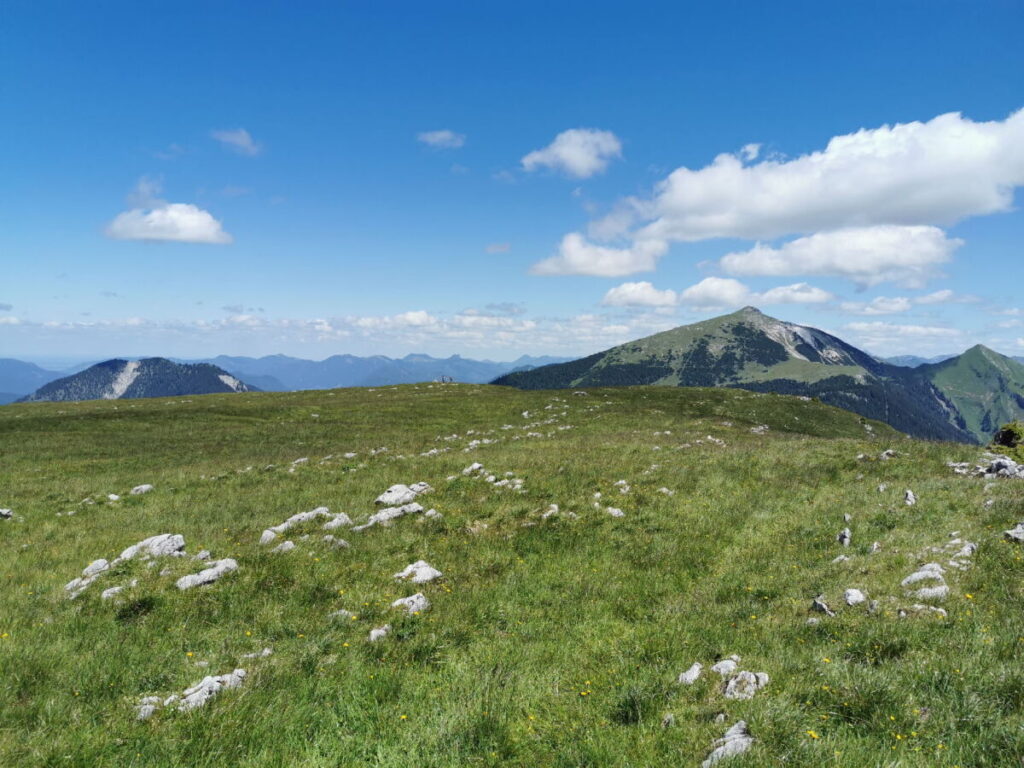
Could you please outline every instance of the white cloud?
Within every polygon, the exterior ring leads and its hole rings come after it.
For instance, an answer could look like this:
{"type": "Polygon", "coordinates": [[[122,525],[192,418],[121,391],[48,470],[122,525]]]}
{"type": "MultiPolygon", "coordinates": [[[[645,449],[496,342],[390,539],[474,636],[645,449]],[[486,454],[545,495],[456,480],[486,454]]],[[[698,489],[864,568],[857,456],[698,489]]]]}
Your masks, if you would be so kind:
{"type": "Polygon", "coordinates": [[[521,161],[523,169],[529,172],[544,167],[561,171],[575,178],[587,178],[604,171],[610,161],[621,156],[621,142],[613,132],[593,129],[579,128],[562,132],[545,148],[533,151],[524,156],[521,161]]]}
{"type": "Polygon", "coordinates": [[[106,228],[106,235],[113,239],[130,240],[225,244],[232,242],[232,237],[222,229],[222,224],[209,213],[191,204],[167,202],[158,198],[161,188],[160,181],[143,176],[127,199],[133,208],[117,215],[106,228]]]}
{"type": "Polygon", "coordinates": [[[601,303],[606,306],[647,307],[662,307],[675,306],[680,298],[674,290],[658,290],[649,282],[627,282],[608,290],[601,303]]]}
{"type": "Polygon", "coordinates": [[[829,302],[834,298],[832,294],[820,288],[804,283],[798,283],[790,285],[777,287],[756,295],[756,303],[767,304],[820,304],[829,302]]]}
{"type": "Polygon", "coordinates": [[[799,283],[773,288],[761,293],[753,291],[745,284],[732,278],[709,277],[681,292],[679,302],[701,309],[715,309],[737,307],[746,305],[801,304],[817,304],[829,302],[834,297],[828,292],[805,283],[799,283]]]}
{"type": "Polygon", "coordinates": [[[903,338],[907,337],[918,338],[954,338],[963,334],[960,330],[945,327],[895,324],[878,321],[872,322],[861,322],[849,323],[844,327],[848,330],[861,334],[882,335],[903,338]]]}
{"type": "Polygon", "coordinates": [[[11,316],[0,317],[0,325],[21,325],[19,318],[11,316]]]}
{"type": "Polygon", "coordinates": [[[485,248],[485,252],[489,254],[496,254],[509,252],[511,248],[510,244],[506,242],[500,242],[498,243],[494,243],[488,244],[485,248]]]}
{"type": "Polygon", "coordinates": [[[460,148],[465,144],[466,136],[447,129],[443,129],[418,133],[416,139],[420,142],[432,147],[449,149],[460,148]]]}
{"type": "Polygon", "coordinates": [[[192,204],[174,203],[164,203],[159,207],[148,209],[134,209],[120,213],[107,227],[106,234],[113,239],[130,240],[169,241],[196,243],[224,244],[231,243],[233,238],[222,229],[221,223],[209,213],[192,204]]]}
{"type": "Polygon", "coordinates": [[[254,140],[247,130],[243,128],[229,130],[215,130],[210,133],[212,137],[226,147],[237,153],[248,156],[256,156],[262,152],[262,146],[254,140]]]}
{"type": "Polygon", "coordinates": [[[956,300],[954,291],[947,289],[943,289],[924,296],[918,297],[913,300],[916,304],[926,305],[946,303],[956,300]]]}
{"type": "Polygon", "coordinates": [[[1014,188],[1024,184],[1024,109],[1001,121],[975,122],[957,113],[943,114],[929,121],[881,126],[831,138],[825,149],[784,161],[772,159],[745,166],[742,157],[724,153],[703,169],[678,168],[657,186],[653,198],[640,204],[648,221],[639,236],[688,242],[717,237],[755,239],[880,224],[919,225],[949,224],[967,217],[1011,210],[1014,188]]]}
{"type": "Polygon", "coordinates": [[[557,255],[533,265],[531,273],[541,275],[586,275],[606,277],[619,277],[637,272],[654,270],[658,259],[667,251],[667,244],[660,241],[637,241],[631,247],[622,249],[595,245],[589,242],[579,233],[574,232],[564,236],[557,255]]]}
{"type": "Polygon", "coordinates": [[[1020,337],[1016,341],[1017,346],[1023,349],[1024,349],[1024,337],[1020,337]]]}
{"type": "Polygon", "coordinates": [[[741,148],[740,153],[743,160],[750,162],[756,160],[760,153],[761,148],[761,144],[757,143],[748,143],[741,148]]]}
{"type": "Polygon", "coordinates": [[[911,310],[914,306],[953,303],[969,303],[977,300],[971,296],[956,295],[952,289],[944,289],[924,295],[915,297],[877,297],[868,302],[843,302],[839,307],[844,311],[867,316],[903,313],[911,310]]]}
{"type": "Polygon", "coordinates": [[[950,260],[954,251],[963,244],[963,240],[947,238],[943,230],[930,226],[877,225],[870,227],[842,229],[799,238],[775,248],[758,243],[748,251],[729,253],[719,263],[729,275],[815,275],[844,277],[862,286],[870,286],[889,281],[900,282],[911,287],[918,287],[938,274],[938,267],[950,260]]]}

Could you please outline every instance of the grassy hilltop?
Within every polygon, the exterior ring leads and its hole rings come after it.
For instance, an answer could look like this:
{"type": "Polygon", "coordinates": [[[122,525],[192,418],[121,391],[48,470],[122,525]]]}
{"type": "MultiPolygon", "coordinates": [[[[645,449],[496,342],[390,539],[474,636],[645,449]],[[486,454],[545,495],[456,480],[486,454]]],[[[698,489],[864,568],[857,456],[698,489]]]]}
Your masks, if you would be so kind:
{"type": "Polygon", "coordinates": [[[756,743],[722,766],[1009,766],[1024,754],[1024,560],[1001,533],[1024,517],[1024,482],[956,476],[945,462],[976,460],[978,446],[910,441],[887,427],[813,401],[727,389],[588,389],[588,396],[470,385],[410,385],[366,390],[218,395],[178,399],[25,404],[0,408],[0,505],[15,515],[0,522],[0,764],[14,766],[169,766],[210,767],[698,766],[728,726],[745,719],[756,743]],[[71,601],[63,587],[92,562],[161,532],[183,534],[188,552],[237,559],[238,570],[207,586],[179,592],[174,580],[202,566],[188,558],[122,562],[71,601]],[[292,529],[267,546],[258,542],[263,530],[322,505],[364,523],[389,485],[420,481],[436,489],[417,500],[443,517],[408,516],[364,531],[334,530],[352,546],[336,549],[322,542],[321,521],[292,529]],[[945,546],[953,533],[979,545],[967,570],[946,570],[948,616],[897,614],[914,603],[899,582],[924,563],[950,559],[928,548],[945,546]],[[247,671],[244,683],[188,713],[166,708],[139,723],[134,707],[144,695],[164,697],[236,667],[247,671]],[[742,656],[741,669],[768,673],[771,682],[750,700],[727,700],[711,664],[732,654],[742,656]],[[391,576],[421,558],[443,572],[443,579],[419,586],[391,576]],[[461,472],[473,462],[524,481],[522,493],[461,472]],[[420,590],[433,603],[430,611],[408,616],[389,605],[420,590]],[[862,589],[879,607],[845,606],[846,588],[862,589]],[[692,687],[675,680],[696,661],[706,668],[692,687]],[[822,594],[837,616],[808,613],[815,596],[822,594]],[[388,623],[392,634],[370,644],[369,631],[388,623]],[[291,553],[270,552],[287,537],[298,545],[291,553]],[[138,582],[107,601],[103,589],[138,582]],[[848,549],[835,540],[844,526],[853,532],[848,549]],[[144,482],[155,490],[133,497],[127,491],[144,482]],[[272,656],[243,659],[269,646],[272,656]],[[920,499],[905,506],[908,488],[920,499]]]}

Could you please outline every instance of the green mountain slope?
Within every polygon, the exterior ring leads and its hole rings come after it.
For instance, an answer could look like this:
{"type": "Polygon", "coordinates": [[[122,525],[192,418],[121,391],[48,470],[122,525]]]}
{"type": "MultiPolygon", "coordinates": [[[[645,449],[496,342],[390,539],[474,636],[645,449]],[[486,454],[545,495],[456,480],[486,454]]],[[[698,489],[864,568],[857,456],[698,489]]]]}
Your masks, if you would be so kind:
{"type": "Polygon", "coordinates": [[[825,332],[771,318],[750,306],[738,312],[663,332],[575,361],[502,376],[493,383],[527,389],[547,389],[589,386],[626,386],[630,385],[743,387],[747,389],[819,398],[828,403],[886,423],[915,437],[973,442],[975,438],[962,428],[957,411],[938,388],[916,370],[887,364],[825,332]]]}
{"type": "Polygon", "coordinates": [[[0,765],[73,766],[312,768],[699,766],[726,728],[744,719],[755,741],[749,753],[720,767],[785,766],[795,768],[1010,766],[1023,754],[1020,647],[1024,631],[1021,547],[1001,540],[1024,506],[1024,481],[957,476],[945,462],[977,460],[977,446],[918,442],[819,402],[725,388],[588,388],[586,396],[470,385],[404,386],[382,390],[237,394],[151,400],[16,404],[0,410],[4,476],[0,497],[4,565],[0,572],[0,765]],[[305,521],[261,545],[262,531],[322,505],[365,523],[385,488],[420,481],[435,489],[419,500],[441,516],[412,513],[385,526],[332,529],[349,547],[324,541],[323,518],[305,521]],[[88,565],[162,532],[182,535],[187,556],[116,562],[72,601],[64,586],[88,565]],[[205,678],[245,669],[245,679],[190,712],[163,705],[142,723],[135,708],[145,696],[163,702],[205,678]],[[713,663],[734,654],[770,682],[750,699],[729,699],[713,663]],[[931,560],[942,563],[949,592],[942,602],[922,600],[900,582],[931,560]],[[206,566],[192,557],[204,549],[239,566],[213,584],[180,591],[175,581],[206,566]],[[444,574],[430,583],[410,584],[392,576],[421,558],[444,574]],[[476,461],[497,477],[522,479],[521,492],[465,471],[476,461]],[[390,606],[418,592],[432,604],[415,615],[390,606]],[[965,571],[947,565],[966,541],[979,545],[965,571]],[[692,686],[676,680],[697,661],[704,673],[692,686]],[[846,605],[847,589],[859,589],[875,604],[846,605]],[[809,610],[820,594],[836,616],[809,610]],[[391,633],[370,643],[370,630],[387,625],[391,633]],[[853,532],[848,548],[835,541],[843,527],[853,532]],[[141,482],[155,487],[141,496],[126,493],[141,482]],[[906,488],[920,499],[912,509],[903,504],[906,488]],[[912,608],[927,601],[947,613],[912,608]],[[287,538],[295,550],[271,551],[287,538]]]}
{"type": "Polygon", "coordinates": [[[930,379],[957,408],[968,431],[981,442],[988,442],[1001,425],[1013,420],[1024,418],[1024,365],[981,345],[977,345],[958,357],[937,364],[921,366],[918,370],[930,379]]]}

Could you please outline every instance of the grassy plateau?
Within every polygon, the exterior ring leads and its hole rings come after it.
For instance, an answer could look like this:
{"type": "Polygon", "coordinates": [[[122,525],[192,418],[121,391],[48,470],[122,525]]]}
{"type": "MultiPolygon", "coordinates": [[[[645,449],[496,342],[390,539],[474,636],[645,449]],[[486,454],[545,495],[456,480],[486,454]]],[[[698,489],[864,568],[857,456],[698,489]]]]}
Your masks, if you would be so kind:
{"type": "Polygon", "coordinates": [[[0,506],[14,511],[0,526],[0,766],[383,767],[528,766],[699,766],[729,725],[746,720],[755,745],[721,766],[761,766],[1017,766],[1024,755],[1024,567],[1020,548],[1001,535],[1024,516],[1024,481],[957,476],[945,462],[979,460],[980,447],[909,440],[887,427],[811,400],[722,389],[636,388],[524,392],[502,387],[424,384],[370,389],[16,405],[0,407],[0,506]],[[411,515],[361,531],[335,530],[351,547],[323,543],[322,519],[293,528],[268,545],[258,543],[263,530],[321,505],[363,524],[388,486],[421,481],[435,489],[417,500],[442,516],[411,515]],[[203,567],[189,557],[126,561],[101,574],[79,597],[70,600],[64,586],[97,558],[112,560],[127,546],[162,532],[184,535],[187,552],[237,559],[238,569],[210,585],[180,591],[174,581],[203,567]],[[189,713],[166,707],[140,722],[134,709],[143,696],[167,696],[239,667],[246,680],[189,713]],[[946,617],[932,611],[898,615],[916,602],[900,581],[931,560],[946,567],[946,617]],[[767,673],[771,681],[750,700],[727,699],[713,663],[736,653],[744,670],[767,673]],[[399,581],[392,575],[422,558],[444,574],[422,586],[399,581]],[[948,567],[952,533],[979,546],[963,571],[948,567]],[[522,479],[522,491],[461,472],[475,461],[496,477],[522,479]],[[431,609],[410,616],[390,604],[422,590],[431,609]],[[857,588],[878,604],[845,605],[847,588],[857,588]],[[694,685],[676,679],[696,661],[705,669],[694,685]],[[100,593],[136,579],[137,584],[104,601],[100,593]],[[809,612],[818,594],[836,616],[809,612]],[[375,643],[367,635],[385,623],[393,630],[375,643]],[[289,553],[270,551],[285,538],[297,544],[289,553]],[[835,538],[847,526],[853,534],[848,548],[835,538]],[[155,489],[134,497],[128,490],[145,482],[155,489]],[[272,656],[244,658],[269,646],[272,656]]]}

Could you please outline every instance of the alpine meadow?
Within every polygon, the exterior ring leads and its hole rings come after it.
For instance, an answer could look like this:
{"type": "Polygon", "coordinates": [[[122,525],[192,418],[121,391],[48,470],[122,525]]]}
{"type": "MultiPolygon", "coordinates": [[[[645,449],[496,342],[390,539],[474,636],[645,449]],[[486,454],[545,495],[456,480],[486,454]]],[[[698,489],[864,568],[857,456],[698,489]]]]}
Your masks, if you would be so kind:
{"type": "Polygon", "coordinates": [[[440,0],[430,3],[3,0],[0,19],[0,320],[0,768],[1024,768],[1024,55],[1022,2],[662,0],[440,0]]]}
{"type": "Polygon", "coordinates": [[[1007,766],[1021,750],[1019,653],[1024,637],[1021,545],[1004,539],[1024,506],[1024,481],[959,473],[947,464],[980,460],[977,446],[911,441],[883,425],[807,399],[723,389],[645,387],[531,393],[481,386],[424,384],[379,389],[213,395],[183,399],[24,404],[0,409],[0,432],[12,519],[2,522],[8,555],[3,570],[3,761],[10,765],[137,766],[303,765],[464,766],[699,764],[730,725],[746,721],[754,745],[732,765],[1007,766]],[[103,570],[73,600],[65,586],[88,566],[158,534],[181,535],[187,555],[128,558],[103,570]],[[238,669],[245,678],[189,712],[170,702],[140,722],[140,701],[163,701],[204,679],[238,669]],[[381,509],[374,500],[393,485],[429,484],[407,514],[355,531],[381,509]],[[769,682],[749,698],[738,697],[712,665],[730,658],[769,682]],[[238,567],[210,584],[180,590],[176,580],[230,557],[238,567]],[[393,576],[421,559],[442,575],[421,585],[393,576]],[[266,530],[323,506],[316,514],[262,543],[266,530]],[[931,561],[945,574],[919,584],[905,579],[931,561]],[[415,612],[391,604],[415,593],[426,598],[415,612]],[[937,582],[949,587],[938,599],[914,596],[937,582]],[[678,680],[697,662],[705,669],[691,685],[678,680]]]}

